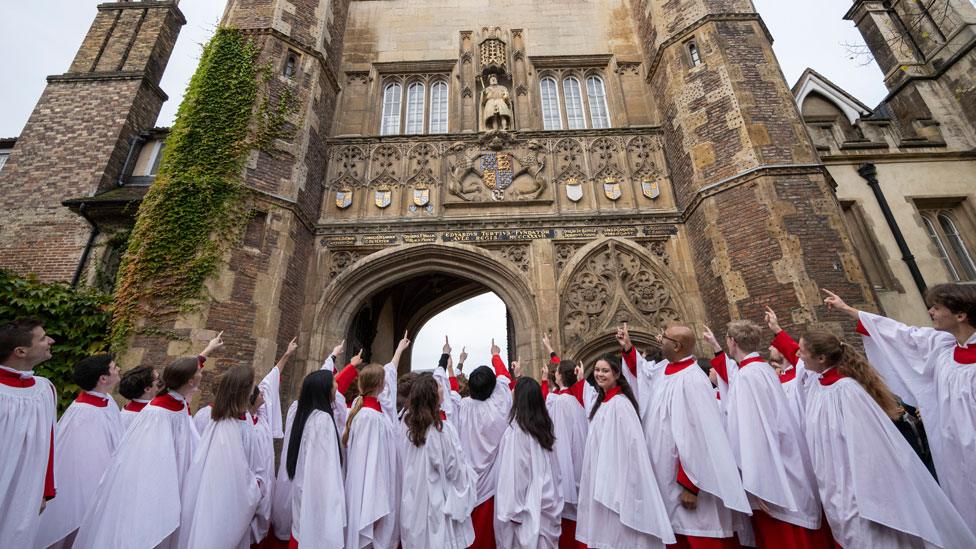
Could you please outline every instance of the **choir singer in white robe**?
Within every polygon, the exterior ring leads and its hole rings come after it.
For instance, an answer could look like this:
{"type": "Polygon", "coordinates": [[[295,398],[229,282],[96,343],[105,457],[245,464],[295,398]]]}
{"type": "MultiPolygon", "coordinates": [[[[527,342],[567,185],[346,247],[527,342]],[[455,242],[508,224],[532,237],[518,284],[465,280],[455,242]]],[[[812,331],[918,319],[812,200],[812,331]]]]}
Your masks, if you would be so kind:
{"type": "Polygon", "coordinates": [[[403,421],[406,429],[407,441],[403,446],[402,469],[402,484],[400,500],[400,535],[403,549],[462,549],[471,545],[475,538],[471,517],[477,498],[477,477],[462,451],[458,433],[440,409],[443,393],[440,385],[430,373],[422,373],[414,380],[403,421]]]}
{"type": "Polygon", "coordinates": [[[255,443],[255,437],[247,435],[254,427],[247,411],[254,384],[254,371],[250,366],[236,365],[223,373],[217,383],[211,422],[202,435],[183,483],[178,547],[182,549],[246,549],[250,547],[251,535],[250,525],[261,500],[270,496],[266,477],[262,479],[259,472],[264,465],[259,458],[259,453],[248,447],[255,443]]]}
{"type": "Polygon", "coordinates": [[[656,364],[647,363],[632,345],[626,323],[616,333],[629,371],[637,371],[638,398],[645,438],[660,490],[680,547],[738,547],[734,511],[751,516],[751,508],[745,494],[733,452],[724,429],[714,389],[693,355],[696,339],[693,331],[687,326],[671,324],[659,338],[664,361],[656,364]]]}
{"type": "Polygon", "coordinates": [[[805,394],[805,432],[824,510],[837,544],[849,548],[915,548],[928,547],[953,548],[976,547],[976,538],[909,445],[884,412],[898,405],[879,375],[852,347],[825,330],[810,330],[800,339],[799,390],[805,394]]]}
{"type": "Polygon", "coordinates": [[[496,544],[501,549],[554,549],[558,547],[563,500],[560,487],[559,470],[553,450],[555,436],[552,421],[548,414],[539,383],[529,377],[518,377],[519,373],[516,368],[517,383],[513,393],[513,402],[508,426],[501,443],[498,456],[500,461],[495,500],[495,520],[494,524],[496,544]]]}
{"type": "Polygon", "coordinates": [[[42,515],[35,547],[42,549],[48,547],[71,548],[75,533],[87,509],[90,495],[95,490],[123,435],[119,407],[109,394],[120,379],[118,367],[110,354],[99,354],[82,360],[74,366],[73,379],[81,389],[76,399],[67,409],[58,422],[55,435],[55,460],[56,482],[59,489],[58,497],[50,502],[42,515]]]}
{"type": "Polygon", "coordinates": [[[716,352],[711,364],[716,373],[727,417],[726,427],[732,447],[753,512],[752,523],[759,549],[786,549],[830,546],[830,538],[820,527],[822,513],[815,478],[803,442],[803,435],[775,370],[757,353],[763,332],[758,325],[747,320],[729,322],[725,341],[730,354],[725,354],[712,332],[706,328],[703,338],[716,352]]]}
{"type": "Polygon", "coordinates": [[[933,328],[911,327],[891,319],[855,309],[829,291],[825,303],[831,308],[845,313],[858,321],[859,332],[863,334],[864,348],[870,363],[877,368],[891,387],[909,403],[919,408],[929,436],[929,444],[940,485],[969,525],[976,525],[976,286],[969,284],[941,284],[931,288],[926,296],[933,328]]]}
{"type": "Polygon", "coordinates": [[[165,368],[162,377],[165,388],[138,415],[124,435],[119,447],[93,494],[75,540],[75,547],[109,549],[144,549],[156,547],[169,548],[177,545],[181,510],[181,489],[199,438],[189,414],[188,400],[199,387],[206,358],[213,351],[223,346],[222,333],[209,342],[205,350],[198,356],[177,359],[165,368]]]}
{"type": "Polygon", "coordinates": [[[345,496],[343,481],[343,469],[339,430],[333,415],[333,403],[337,397],[336,387],[332,371],[321,369],[307,375],[303,381],[285,460],[288,476],[291,480],[292,504],[292,525],[290,545],[302,549],[331,549],[343,547],[346,527],[345,496]]]}
{"type": "Polygon", "coordinates": [[[400,433],[396,407],[397,374],[399,359],[410,343],[406,333],[398,345],[390,362],[385,365],[369,364],[360,371],[357,378],[360,394],[348,416],[346,428],[342,438],[347,458],[345,485],[347,525],[346,534],[346,547],[353,549],[369,547],[376,549],[396,549],[398,544],[399,472],[397,450],[400,433]]]}
{"type": "Polygon", "coordinates": [[[123,434],[137,415],[157,394],[160,384],[159,372],[154,368],[147,366],[142,366],[128,370],[123,374],[119,383],[119,393],[129,401],[120,412],[123,434]]]}
{"type": "Polygon", "coordinates": [[[33,548],[39,522],[39,511],[44,511],[45,503],[56,495],[54,473],[54,429],[56,417],[56,398],[54,386],[45,378],[33,375],[33,368],[51,358],[51,346],[54,342],[45,332],[40,322],[35,320],[19,319],[0,327],[0,538],[0,548],[33,548]]]}

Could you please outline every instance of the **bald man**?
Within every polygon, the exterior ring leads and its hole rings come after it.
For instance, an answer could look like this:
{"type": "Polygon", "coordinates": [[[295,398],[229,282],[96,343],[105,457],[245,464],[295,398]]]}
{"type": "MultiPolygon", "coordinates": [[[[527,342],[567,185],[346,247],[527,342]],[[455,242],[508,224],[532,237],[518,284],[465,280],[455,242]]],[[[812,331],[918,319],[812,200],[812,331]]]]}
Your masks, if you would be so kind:
{"type": "Polygon", "coordinates": [[[632,378],[640,406],[642,424],[655,475],[680,548],[727,548],[740,547],[735,535],[739,520],[734,513],[751,514],[751,509],[744,490],[711,383],[693,355],[697,336],[688,326],[678,324],[669,326],[658,338],[664,360],[657,363],[648,362],[633,347],[626,324],[617,329],[617,336],[627,368],[625,374],[632,378]]]}

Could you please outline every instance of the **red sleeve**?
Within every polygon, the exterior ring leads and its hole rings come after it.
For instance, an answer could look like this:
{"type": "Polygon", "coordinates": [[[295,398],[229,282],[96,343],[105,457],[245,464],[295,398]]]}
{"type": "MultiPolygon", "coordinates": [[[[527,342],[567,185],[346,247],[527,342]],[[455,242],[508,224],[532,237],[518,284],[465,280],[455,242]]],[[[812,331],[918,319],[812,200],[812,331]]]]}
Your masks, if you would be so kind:
{"type": "Polygon", "coordinates": [[[622,351],[621,353],[625,363],[632,375],[637,376],[637,366],[636,347],[633,345],[629,351],[622,351]]]}
{"type": "Polygon", "coordinates": [[[695,495],[698,495],[700,491],[698,487],[692,482],[685,472],[679,458],[677,466],[677,475],[676,482],[684,488],[695,495]]]}
{"type": "Polygon", "coordinates": [[[198,355],[198,369],[203,369],[206,361],[206,357],[202,355],[198,355]]]}
{"type": "Polygon", "coordinates": [[[550,364],[558,365],[561,361],[560,357],[554,352],[553,351],[550,355],[550,364]]]}
{"type": "Polygon", "coordinates": [[[581,406],[585,406],[583,398],[585,379],[580,379],[574,384],[570,387],[569,392],[577,399],[581,406]]]}
{"type": "Polygon", "coordinates": [[[50,500],[56,496],[56,490],[54,476],[54,429],[52,425],[50,443],[49,456],[46,471],[44,489],[43,495],[46,500],[50,500]]]}
{"type": "Polygon", "coordinates": [[[798,353],[799,347],[796,341],[783,330],[776,334],[772,341],[772,346],[778,350],[792,365],[796,366],[798,359],[798,353]]]}
{"type": "Polygon", "coordinates": [[[857,322],[856,329],[857,333],[861,334],[862,336],[869,337],[870,335],[868,331],[864,325],[862,323],[860,319],[859,318],[857,322]]]}
{"type": "Polygon", "coordinates": [[[451,376],[449,379],[450,389],[455,392],[459,392],[459,383],[456,376],[451,376]]]}
{"type": "Polygon", "coordinates": [[[348,364],[335,376],[335,380],[337,387],[339,393],[344,394],[358,377],[358,370],[352,364],[348,364]]]}
{"type": "Polygon", "coordinates": [[[502,360],[499,355],[493,355],[491,361],[492,359],[492,364],[495,369],[496,376],[507,376],[510,380],[510,389],[514,388],[516,380],[515,380],[502,360]]]}
{"type": "Polygon", "coordinates": [[[729,383],[726,359],[726,354],[723,352],[719,352],[710,362],[712,367],[720,378],[727,384],[729,383]]]}
{"type": "Polygon", "coordinates": [[[549,387],[548,380],[543,379],[541,383],[541,389],[542,395],[544,400],[547,399],[549,392],[549,387]]]}

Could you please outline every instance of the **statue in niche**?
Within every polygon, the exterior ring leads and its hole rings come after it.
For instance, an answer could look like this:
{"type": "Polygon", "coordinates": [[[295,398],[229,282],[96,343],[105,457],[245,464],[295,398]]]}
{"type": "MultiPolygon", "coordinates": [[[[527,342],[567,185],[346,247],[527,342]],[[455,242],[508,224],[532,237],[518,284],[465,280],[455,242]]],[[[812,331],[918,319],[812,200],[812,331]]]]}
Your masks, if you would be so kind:
{"type": "Polygon", "coordinates": [[[481,99],[482,115],[482,124],[483,130],[492,131],[508,131],[512,123],[513,118],[512,103],[508,89],[499,83],[496,75],[492,74],[489,78],[489,85],[484,88],[481,99]]]}

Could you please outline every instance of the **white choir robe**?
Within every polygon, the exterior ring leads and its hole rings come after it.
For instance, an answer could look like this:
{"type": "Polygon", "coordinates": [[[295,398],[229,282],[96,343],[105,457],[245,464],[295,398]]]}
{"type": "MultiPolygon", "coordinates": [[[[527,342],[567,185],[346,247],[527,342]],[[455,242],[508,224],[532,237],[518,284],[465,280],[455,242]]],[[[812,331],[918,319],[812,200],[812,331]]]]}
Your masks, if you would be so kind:
{"type": "Polygon", "coordinates": [[[510,379],[497,354],[491,358],[496,371],[496,384],[493,392],[486,400],[481,401],[468,397],[463,398],[458,413],[458,431],[463,449],[478,478],[477,489],[477,505],[482,504],[493,496],[497,482],[498,466],[497,455],[499,446],[508,424],[508,416],[512,403],[510,379]]]}
{"type": "Polygon", "coordinates": [[[443,400],[441,404],[441,410],[445,413],[447,420],[452,422],[456,429],[460,428],[458,414],[462,402],[462,398],[452,384],[457,382],[456,377],[450,378],[445,368],[436,367],[433,372],[434,379],[441,385],[443,393],[443,400]]]}
{"type": "Polygon", "coordinates": [[[35,547],[45,548],[66,539],[78,528],[90,502],[89,498],[97,486],[123,436],[123,432],[118,404],[108,395],[84,390],[66,410],[58,422],[55,434],[55,479],[58,490],[57,497],[50,501],[42,514],[35,547]]]}
{"type": "Polygon", "coordinates": [[[397,366],[391,362],[384,366],[385,385],[378,397],[361,397],[363,405],[352,421],[347,450],[345,486],[347,518],[346,548],[357,549],[370,546],[376,549],[396,549],[398,542],[397,514],[399,506],[399,493],[398,438],[400,434],[396,412],[397,366]]]}
{"type": "Polygon", "coordinates": [[[676,542],[666,507],[655,479],[654,472],[636,410],[628,399],[619,393],[619,387],[610,391],[590,423],[586,440],[577,511],[576,539],[593,548],[655,548],[676,542]]]}
{"type": "Polygon", "coordinates": [[[196,430],[200,435],[204,432],[211,422],[212,405],[205,405],[199,409],[193,416],[193,420],[196,430]]]}
{"type": "Polygon", "coordinates": [[[471,518],[477,499],[477,476],[465,457],[457,431],[451,423],[444,419],[440,432],[433,426],[429,427],[424,446],[418,447],[408,440],[403,443],[402,470],[402,484],[400,504],[400,529],[402,549],[464,549],[474,542],[474,531],[471,518]]]}
{"type": "Polygon", "coordinates": [[[245,446],[248,452],[248,460],[253,466],[255,472],[261,480],[262,496],[251,523],[251,543],[260,543],[268,535],[270,527],[275,477],[274,471],[274,439],[283,437],[280,398],[280,370],[275,365],[258,385],[265,401],[252,419],[252,428],[244,431],[249,443],[245,446]]]}
{"type": "Polygon", "coordinates": [[[171,390],[165,395],[156,397],[136,418],[124,435],[116,452],[91,498],[74,543],[76,548],[145,549],[159,546],[171,547],[176,545],[177,537],[173,535],[179,527],[181,511],[181,488],[199,438],[192,421],[185,398],[171,390]]]}
{"type": "MultiPolygon", "coordinates": [[[[277,474],[274,481],[271,514],[271,526],[273,530],[272,534],[279,540],[287,541],[291,537],[292,515],[292,479],[288,478],[286,464],[292,427],[298,404],[297,400],[291,403],[286,415],[284,435],[277,474]]],[[[332,409],[336,425],[340,438],[344,432],[347,410],[341,394],[337,394],[337,400],[333,401],[332,409]]],[[[321,369],[333,371],[334,365],[331,355],[325,362],[321,369]]]]}
{"type": "Polygon", "coordinates": [[[560,480],[560,490],[564,503],[562,517],[571,520],[576,521],[579,486],[582,470],[583,456],[587,434],[587,416],[583,404],[573,392],[574,388],[580,392],[590,385],[584,380],[579,380],[578,385],[564,391],[550,392],[546,399],[546,406],[552,421],[556,440],[553,448],[560,480]]]}
{"type": "Polygon", "coordinates": [[[641,419],[648,450],[660,491],[676,534],[700,537],[731,538],[736,530],[733,511],[751,516],[751,507],[746,496],[712,385],[693,357],[687,357],[672,367],[676,372],[672,373],[666,360],[656,364],[648,362],[633,348],[625,359],[629,365],[636,358],[637,371],[636,378],[637,396],[641,411],[641,419]],[[678,483],[679,463],[688,478],[699,490],[696,509],[686,509],[679,503],[683,487],[678,483]]]}
{"type": "Polygon", "coordinates": [[[801,361],[798,374],[811,378],[803,384],[806,394],[805,432],[824,510],[835,540],[843,547],[853,548],[884,549],[896,547],[930,547],[953,548],[976,547],[976,538],[894,424],[856,380],[839,375],[834,368],[819,376],[803,370],[801,361]]]}
{"type": "Polygon", "coordinates": [[[227,419],[210,423],[202,435],[183,484],[178,545],[180,549],[249,549],[251,542],[250,525],[265,490],[254,469],[256,464],[249,463],[247,446],[254,442],[245,432],[253,430],[252,419],[248,416],[243,419],[227,419]]]}
{"type": "Polygon", "coordinates": [[[558,547],[563,503],[560,486],[559,470],[554,452],[544,450],[537,440],[527,433],[514,420],[504,434],[498,456],[500,463],[494,509],[494,526],[496,545],[501,549],[554,549],[558,547]]]}
{"type": "Polygon", "coordinates": [[[335,422],[329,414],[315,409],[307,420],[302,438],[292,486],[292,536],[298,541],[300,549],[333,549],[343,547],[346,520],[342,465],[340,461],[339,438],[335,422]]]}
{"type": "Polygon", "coordinates": [[[910,327],[890,319],[862,311],[859,315],[860,322],[870,335],[863,338],[865,350],[870,363],[881,373],[892,390],[908,403],[916,405],[920,410],[940,485],[968,524],[976,525],[976,334],[961,348],[952,335],[929,328],[910,327]]]}
{"type": "Polygon", "coordinates": [[[138,414],[151,400],[135,399],[126,404],[126,405],[120,412],[120,417],[123,433],[128,430],[129,427],[138,414]]]}
{"type": "Polygon", "coordinates": [[[56,409],[54,387],[48,380],[28,372],[21,373],[4,367],[0,375],[12,380],[0,382],[0,548],[30,548],[34,546],[40,518],[38,513],[45,494],[52,496],[54,487],[46,479],[55,464],[48,462],[53,450],[52,438],[56,417],[56,409]]]}
{"type": "Polygon", "coordinates": [[[816,483],[809,458],[804,449],[802,430],[795,420],[793,408],[774,369],[756,353],[746,355],[742,368],[724,352],[711,361],[719,373],[718,383],[727,416],[726,427],[732,450],[741,473],[743,487],[749,495],[752,509],[763,509],[774,519],[812,530],[820,528],[821,511],[816,483]],[[765,502],[761,507],[758,500],[765,502]]]}

